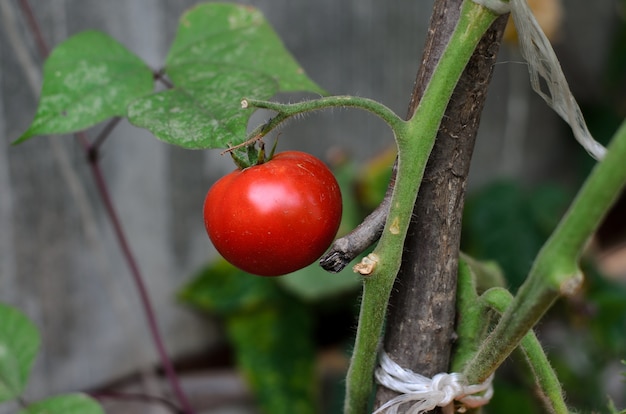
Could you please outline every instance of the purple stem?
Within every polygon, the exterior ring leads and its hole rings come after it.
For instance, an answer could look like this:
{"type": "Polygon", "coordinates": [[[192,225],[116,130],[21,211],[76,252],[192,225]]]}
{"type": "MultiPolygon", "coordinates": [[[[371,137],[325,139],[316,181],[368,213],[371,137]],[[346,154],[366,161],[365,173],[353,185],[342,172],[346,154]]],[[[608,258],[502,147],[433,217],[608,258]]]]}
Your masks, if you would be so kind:
{"type": "Polygon", "coordinates": [[[99,193],[112,225],[121,250],[126,261],[137,289],[153,341],[161,361],[162,366],[177,399],[183,408],[184,414],[190,414],[194,412],[181,386],[176,372],[167,352],[156,320],[156,316],[142,275],[136,260],[129,245],[120,220],[112,200],[98,161],[98,156],[93,156],[94,152],[84,132],[75,134],[83,146],[89,160],[89,165],[99,193]]]}
{"type": "MultiPolygon", "coordinates": [[[[110,133],[119,120],[114,119],[105,128],[92,145],[88,141],[87,136],[83,131],[74,135],[81,143],[89,161],[90,168],[106,210],[112,225],[121,250],[126,261],[136,286],[152,338],[160,359],[162,366],[174,393],[181,406],[184,414],[193,414],[194,412],[183,390],[170,358],[167,352],[156,320],[156,316],[142,275],[136,260],[129,245],[115,207],[112,200],[98,160],[98,154],[99,146],[110,133]]],[[[20,5],[35,38],[41,55],[45,59],[49,54],[49,49],[42,34],[40,27],[30,5],[28,0],[20,0],[20,5]]]]}
{"type": "Polygon", "coordinates": [[[49,54],[49,49],[48,47],[36,18],[28,0],[20,0],[20,4],[22,11],[26,18],[29,26],[30,27],[40,54],[43,59],[47,58],[49,54]]]}

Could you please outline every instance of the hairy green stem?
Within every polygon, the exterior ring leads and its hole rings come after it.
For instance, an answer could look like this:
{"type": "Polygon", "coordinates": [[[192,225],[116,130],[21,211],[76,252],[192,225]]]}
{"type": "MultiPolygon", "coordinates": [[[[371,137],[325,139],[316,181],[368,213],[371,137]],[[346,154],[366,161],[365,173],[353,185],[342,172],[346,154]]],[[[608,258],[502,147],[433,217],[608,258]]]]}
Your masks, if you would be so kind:
{"type": "Polygon", "coordinates": [[[331,96],[318,99],[291,104],[286,104],[268,101],[250,99],[246,98],[242,100],[242,107],[245,108],[251,107],[276,111],[277,115],[251,132],[247,138],[254,139],[260,136],[264,136],[283,122],[292,117],[303,113],[335,107],[348,107],[361,109],[373,113],[379,117],[384,121],[395,131],[402,128],[401,125],[406,123],[390,109],[384,105],[371,99],[353,96],[331,96]]]}
{"type": "Polygon", "coordinates": [[[520,288],[514,300],[476,355],[465,368],[465,373],[470,383],[479,383],[490,375],[518,345],[524,336],[536,323],[556,300],[562,295],[572,294],[582,284],[582,274],[578,266],[579,257],[585,246],[618,196],[626,181],[626,120],[615,135],[604,159],[596,165],[567,212],[556,229],[540,251],[526,281],[520,288]]]}
{"type": "MultiPolygon", "coordinates": [[[[479,296],[479,280],[485,273],[479,268],[486,266],[462,254],[459,263],[457,301],[458,323],[456,329],[458,336],[456,343],[454,359],[452,365],[451,372],[461,372],[464,366],[477,351],[494,319],[493,324],[497,321],[490,310],[495,310],[498,315],[502,315],[510,305],[513,300],[512,294],[502,287],[492,287],[479,296]]],[[[518,349],[532,372],[536,382],[540,397],[548,412],[556,414],[567,414],[568,410],[564,400],[562,387],[537,338],[532,330],[525,334],[518,349]]]]}
{"type": "Polygon", "coordinates": [[[375,250],[368,258],[368,262],[356,266],[365,275],[361,309],[352,360],[347,377],[347,386],[344,410],[345,414],[363,414],[367,411],[373,384],[373,372],[376,364],[378,347],[391,290],[401,262],[404,242],[423,173],[441,121],[455,86],[480,39],[497,16],[488,10],[470,1],[465,1],[462,7],[460,19],[424,93],[423,97],[413,117],[405,124],[400,124],[394,129],[398,146],[398,169],[390,210],[383,233],[375,250]]]}
{"type": "MultiPolygon", "coordinates": [[[[548,412],[556,414],[566,414],[569,412],[563,396],[563,391],[559,380],[533,330],[527,332],[521,341],[519,348],[532,372],[539,390],[539,394],[548,412]]],[[[510,307],[513,297],[510,292],[502,288],[494,288],[485,292],[480,298],[483,305],[495,310],[502,315],[510,307]]]]}
{"type": "Polygon", "coordinates": [[[457,336],[451,366],[451,372],[460,372],[471,357],[476,354],[481,342],[486,334],[489,327],[487,310],[480,300],[478,292],[479,280],[480,276],[476,272],[474,264],[478,265],[479,263],[464,255],[460,255],[458,269],[457,294],[456,306],[457,312],[457,323],[455,329],[457,336]]]}

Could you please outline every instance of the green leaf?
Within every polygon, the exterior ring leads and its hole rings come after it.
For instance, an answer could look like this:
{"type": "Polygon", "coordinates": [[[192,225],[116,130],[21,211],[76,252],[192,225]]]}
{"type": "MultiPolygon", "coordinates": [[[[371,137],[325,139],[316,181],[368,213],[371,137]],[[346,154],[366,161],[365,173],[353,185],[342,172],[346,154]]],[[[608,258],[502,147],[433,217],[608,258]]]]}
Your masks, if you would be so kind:
{"type": "Polygon", "coordinates": [[[165,91],[138,99],[129,106],[128,113],[129,120],[135,125],[149,130],[158,138],[168,143],[180,146],[187,149],[226,148],[229,144],[236,145],[245,141],[247,123],[252,111],[241,109],[241,98],[245,96],[270,97],[278,91],[273,82],[258,82],[260,78],[249,72],[239,72],[237,78],[225,73],[217,73],[210,79],[201,79],[202,72],[195,73],[190,65],[190,80],[184,82],[184,86],[165,91]]]}
{"type": "Polygon", "coordinates": [[[566,207],[567,197],[562,190],[554,186],[545,186],[530,190],[523,188],[518,184],[504,181],[494,183],[468,197],[463,220],[463,229],[462,250],[481,260],[494,260],[500,265],[513,292],[524,280],[537,253],[556,225],[560,216],[566,207]]]}
{"type": "Polygon", "coordinates": [[[31,368],[36,356],[40,342],[39,334],[35,325],[24,315],[16,309],[0,303],[0,402],[16,398],[21,394],[27,382],[31,368]]]}
{"type": "Polygon", "coordinates": [[[216,313],[225,317],[227,330],[235,349],[238,364],[251,386],[263,411],[271,414],[292,413],[315,413],[316,384],[314,372],[314,357],[311,316],[306,306],[281,290],[276,283],[276,279],[253,276],[237,269],[222,259],[204,269],[179,293],[182,300],[199,308],[216,313]]]}
{"type": "Polygon", "coordinates": [[[253,312],[236,314],[227,319],[227,327],[229,335],[236,349],[238,365],[251,385],[263,413],[282,414],[316,414],[316,380],[314,370],[315,359],[312,336],[312,323],[310,315],[302,304],[291,301],[286,302],[270,304],[253,312]]]}
{"type": "Polygon", "coordinates": [[[276,80],[280,85],[280,91],[309,90],[319,92],[323,92],[313,81],[308,78],[302,69],[285,48],[282,42],[259,10],[252,7],[227,3],[205,3],[195,7],[182,16],[176,37],[166,60],[167,72],[175,83],[183,81],[177,71],[182,68],[184,76],[185,66],[191,64],[209,65],[209,72],[211,64],[226,66],[224,72],[250,71],[276,80]]]}
{"type": "Polygon", "coordinates": [[[105,34],[95,31],[86,31],[71,37],[56,47],[44,64],[43,85],[39,105],[34,119],[30,127],[15,143],[21,142],[35,135],[62,134],[86,129],[108,118],[116,116],[125,116],[128,104],[135,99],[152,92],[154,85],[153,74],[150,68],[139,58],[114,39],[105,34]]]}
{"type": "Polygon", "coordinates": [[[213,148],[222,148],[244,142],[247,123],[252,111],[241,109],[241,98],[267,99],[281,91],[285,92],[301,90],[324,93],[304,72],[286,49],[279,38],[259,11],[251,7],[225,3],[207,3],[195,7],[182,16],[176,37],[166,60],[165,72],[174,85],[173,89],[139,99],[129,107],[129,119],[134,124],[148,129],[164,141],[190,149],[213,148]]]}
{"type": "Polygon", "coordinates": [[[93,399],[83,394],[67,394],[49,398],[30,405],[25,409],[21,410],[18,414],[105,414],[100,405],[93,399]]]}
{"type": "Polygon", "coordinates": [[[308,301],[316,301],[325,299],[356,291],[362,282],[361,278],[354,274],[350,266],[339,273],[335,274],[326,272],[316,263],[291,274],[283,276],[278,281],[285,289],[302,299],[308,301]]]}
{"type": "Polygon", "coordinates": [[[185,287],[179,292],[179,296],[182,301],[204,310],[213,312],[223,315],[229,315],[238,312],[248,312],[268,303],[280,300],[282,293],[278,291],[274,279],[268,278],[253,276],[236,268],[225,260],[220,258],[199,271],[185,287]]]}

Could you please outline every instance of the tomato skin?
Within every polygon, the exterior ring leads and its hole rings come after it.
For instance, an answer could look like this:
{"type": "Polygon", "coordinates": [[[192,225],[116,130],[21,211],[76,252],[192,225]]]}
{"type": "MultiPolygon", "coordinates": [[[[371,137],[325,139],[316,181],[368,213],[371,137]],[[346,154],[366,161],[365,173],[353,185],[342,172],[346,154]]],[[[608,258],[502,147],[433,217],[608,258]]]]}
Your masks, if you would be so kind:
{"type": "Polygon", "coordinates": [[[286,151],[276,155],[267,162],[241,170],[235,170],[217,181],[209,190],[206,196],[203,209],[206,230],[217,251],[232,264],[247,272],[262,276],[278,276],[293,272],[310,264],[320,257],[333,241],[341,221],[342,207],[341,193],[335,177],[323,163],[312,155],[297,151],[286,151]]]}

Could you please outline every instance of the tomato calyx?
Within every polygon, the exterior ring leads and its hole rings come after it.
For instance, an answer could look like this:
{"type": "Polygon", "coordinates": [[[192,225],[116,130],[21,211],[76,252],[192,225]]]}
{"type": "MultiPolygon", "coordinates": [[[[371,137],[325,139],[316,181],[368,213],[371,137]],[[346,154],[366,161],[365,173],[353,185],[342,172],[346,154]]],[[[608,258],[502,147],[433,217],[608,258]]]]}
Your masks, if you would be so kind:
{"type": "Polygon", "coordinates": [[[252,166],[261,164],[265,162],[264,157],[264,150],[257,148],[257,144],[254,144],[243,147],[233,147],[226,151],[231,157],[234,162],[240,170],[248,168],[252,166]]]}
{"type": "Polygon", "coordinates": [[[276,139],[268,156],[266,155],[265,148],[265,144],[260,135],[258,135],[241,144],[230,147],[222,152],[222,156],[227,153],[231,156],[238,169],[242,170],[253,166],[262,164],[272,159],[276,149],[278,139],[276,139]]]}

